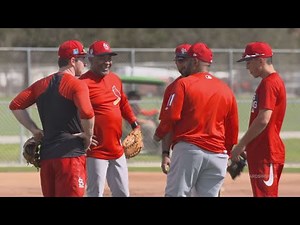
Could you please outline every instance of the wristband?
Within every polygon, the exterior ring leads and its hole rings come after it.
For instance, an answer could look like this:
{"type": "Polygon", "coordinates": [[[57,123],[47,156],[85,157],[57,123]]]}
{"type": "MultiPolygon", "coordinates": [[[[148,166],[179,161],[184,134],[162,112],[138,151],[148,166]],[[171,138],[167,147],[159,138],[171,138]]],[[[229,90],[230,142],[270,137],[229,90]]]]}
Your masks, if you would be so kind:
{"type": "Polygon", "coordinates": [[[139,123],[136,121],[131,124],[131,128],[134,129],[139,126],[139,123]]]}

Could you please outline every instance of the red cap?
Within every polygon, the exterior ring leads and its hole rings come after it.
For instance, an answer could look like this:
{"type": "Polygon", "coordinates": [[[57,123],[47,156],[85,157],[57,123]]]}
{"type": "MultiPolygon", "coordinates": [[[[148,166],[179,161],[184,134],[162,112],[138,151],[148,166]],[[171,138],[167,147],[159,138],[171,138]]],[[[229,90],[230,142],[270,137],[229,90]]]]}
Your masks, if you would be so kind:
{"type": "Polygon", "coordinates": [[[187,52],[191,46],[190,44],[180,44],[182,45],[178,45],[175,50],[175,58],[184,58],[188,56],[187,53],[187,52]]]}
{"type": "Polygon", "coordinates": [[[69,40],[67,41],[66,41],[59,46],[58,55],[61,58],[70,59],[68,58],[79,56],[83,56],[87,54],[84,48],[82,43],[76,40],[69,40]]]}
{"type": "Polygon", "coordinates": [[[89,54],[93,56],[102,55],[110,55],[114,56],[118,54],[114,52],[113,53],[110,46],[108,42],[104,41],[95,41],[89,48],[89,54]]]}
{"type": "Polygon", "coordinates": [[[188,56],[196,58],[204,62],[211,63],[212,63],[213,56],[212,52],[205,43],[198,42],[198,43],[193,44],[188,51],[188,56]]]}
{"type": "Polygon", "coordinates": [[[246,45],[245,51],[243,54],[242,58],[236,62],[238,62],[247,61],[253,58],[259,58],[257,57],[266,58],[271,57],[273,56],[273,52],[272,49],[268,43],[262,42],[252,42],[246,45]]]}

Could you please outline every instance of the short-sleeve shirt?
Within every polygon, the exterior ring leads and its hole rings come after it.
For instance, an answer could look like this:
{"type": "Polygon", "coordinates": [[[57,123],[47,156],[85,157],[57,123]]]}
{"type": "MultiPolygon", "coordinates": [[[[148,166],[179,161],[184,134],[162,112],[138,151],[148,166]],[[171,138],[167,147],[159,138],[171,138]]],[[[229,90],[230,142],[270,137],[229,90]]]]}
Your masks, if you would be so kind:
{"type": "Polygon", "coordinates": [[[284,163],[285,157],[285,147],[280,137],[280,133],[281,129],[284,119],[286,108],[286,91],[285,86],[283,81],[278,73],[273,73],[268,76],[261,80],[261,81],[255,92],[252,103],[251,108],[251,112],[250,116],[249,125],[250,126],[255,118],[258,116],[259,110],[266,109],[272,110],[272,115],[268,125],[262,132],[262,133],[249,143],[246,148],[247,154],[247,159],[251,164],[251,162],[262,163],[284,163]]]}

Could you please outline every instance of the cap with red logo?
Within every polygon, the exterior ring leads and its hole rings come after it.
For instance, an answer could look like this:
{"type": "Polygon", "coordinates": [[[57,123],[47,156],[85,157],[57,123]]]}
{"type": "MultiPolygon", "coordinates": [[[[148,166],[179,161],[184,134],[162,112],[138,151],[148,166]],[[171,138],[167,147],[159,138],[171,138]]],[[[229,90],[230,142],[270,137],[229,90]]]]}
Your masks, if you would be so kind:
{"type": "Polygon", "coordinates": [[[272,49],[268,43],[262,42],[250,42],[252,43],[248,43],[243,54],[242,58],[237,61],[238,62],[248,61],[249,60],[255,58],[268,58],[273,56],[273,52],[272,49]]]}
{"type": "Polygon", "coordinates": [[[181,44],[176,47],[175,52],[175,59],[182,58],[184,58],[188,56],[187,52],[191,46],[190,44],[184,44],[186,43],[182,44],[181,44]]]}
{"type": "Polygon", "coordinates": [[[82,43],[76,40],[69,40],[64,42],[59,46],[58,55],[61,59],[62,58],[68,59],[72,57],[84,56],[87,54],[82,43]]]}
{"type": "Polygon", "coordinates": [[[189,48],[188,53],[189,56],[192,57],[196,58],[204,62],[211,63],[212,63],[213,59],[213,55],[211,50],[205,43],[199,42],[194,44],[189,48]]]}
{"type": "Polygon", "coordinates": [[[114,56],[118,54],[112,51],[110,46],[108,42],[104,41],[95,41],[89,48],[89,54],[92,56],[106,55],[110,55],[114,56]]]}

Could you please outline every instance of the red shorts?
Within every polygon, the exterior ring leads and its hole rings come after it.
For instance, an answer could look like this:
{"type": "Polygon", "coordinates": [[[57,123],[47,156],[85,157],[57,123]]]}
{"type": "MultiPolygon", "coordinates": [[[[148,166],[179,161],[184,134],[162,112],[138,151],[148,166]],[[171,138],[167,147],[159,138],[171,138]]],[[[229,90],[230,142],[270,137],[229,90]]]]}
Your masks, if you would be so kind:
{"type": "Polygon", "coordinates": [[[86,183],[86,156],[83,155],[79,157],[63,158],[54,159],[46,160],[42,160],[41,163],[40,175],[42,192],[45,197],[83,197],[85,193],[86,183]]]}
{"type": "Polygon", "coordinates": [[[278,188],[279,182],[284,165],[285,164],[271,164],[267,163],[269,164],[248,164],[249,170],[249,174],[252,188],[253,196],[256,197],[278,197],[278,188]]]}

